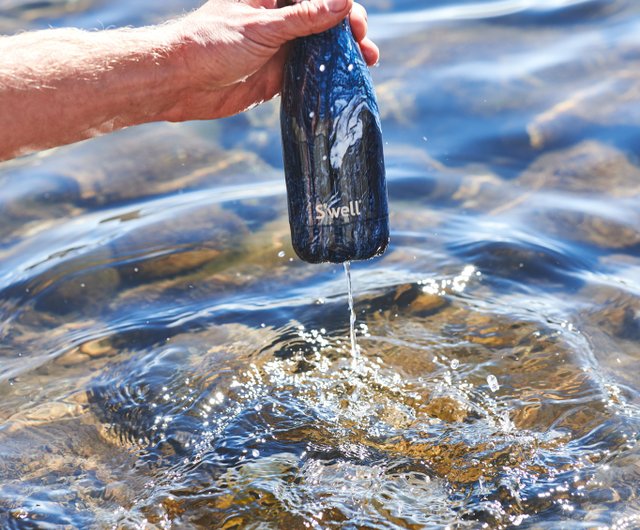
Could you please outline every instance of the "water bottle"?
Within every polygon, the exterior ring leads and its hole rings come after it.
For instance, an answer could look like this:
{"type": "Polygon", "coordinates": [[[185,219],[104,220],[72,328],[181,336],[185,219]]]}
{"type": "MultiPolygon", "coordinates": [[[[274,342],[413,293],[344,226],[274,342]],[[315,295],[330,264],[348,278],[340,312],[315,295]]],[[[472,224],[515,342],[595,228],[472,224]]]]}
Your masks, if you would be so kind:
{"type": "Polygon", "coordinates": [[[281,105],[281,128],[290,225],[294,250],[301,259],[311,263],[327,262],[340,263],[347,261],[367,259],[383,253],[389,242],[388,212],[382,137],[377,103],[369,71],[351,32],[349,22],[347,18],[336,27],[322,33],[294,40],[285,69],[281,105]]]}

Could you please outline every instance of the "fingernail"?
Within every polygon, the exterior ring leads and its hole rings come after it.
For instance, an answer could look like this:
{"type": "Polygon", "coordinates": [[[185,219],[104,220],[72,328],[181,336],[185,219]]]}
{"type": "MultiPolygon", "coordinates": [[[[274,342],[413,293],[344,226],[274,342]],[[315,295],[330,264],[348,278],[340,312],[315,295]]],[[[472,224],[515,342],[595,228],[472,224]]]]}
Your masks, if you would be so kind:
{"type": "Polygon", "coordinates": [[[327,1],[327,5],[331,11],[336,13],[341,12],[345,9],[347,4],[347,0],[325,0],[327,1]]]}

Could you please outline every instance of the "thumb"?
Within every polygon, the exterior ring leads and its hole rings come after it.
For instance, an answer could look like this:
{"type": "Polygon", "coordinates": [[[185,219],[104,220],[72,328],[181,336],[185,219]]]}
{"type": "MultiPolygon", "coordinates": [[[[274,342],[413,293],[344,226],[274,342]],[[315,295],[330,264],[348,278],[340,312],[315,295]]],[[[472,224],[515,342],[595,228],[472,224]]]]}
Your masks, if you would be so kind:
{"type": "Polygon", "coordinates": [[[323,32],[339,24],[349,13],[353,4],[353,0],[302,0],[295,4],[277,9],[265,10],[269,15],[269,30],[274,32],[273,39],[281,41],[281,44],[293,39],[323,32]]]}

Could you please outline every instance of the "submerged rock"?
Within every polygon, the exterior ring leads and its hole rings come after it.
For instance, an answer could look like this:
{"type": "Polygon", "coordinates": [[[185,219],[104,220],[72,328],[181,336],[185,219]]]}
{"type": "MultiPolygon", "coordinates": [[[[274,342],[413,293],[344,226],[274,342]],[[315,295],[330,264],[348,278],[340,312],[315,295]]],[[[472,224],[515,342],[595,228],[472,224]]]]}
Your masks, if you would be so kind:
{"type": "Polygon", "coordinates": [[[640,194],[640,167],[631,162],[627,154],[613,147],[597,141],[589,140],[565,149],[542,154],[518,178],[518,184],[537,190],[556,190],[593,195],[615,197],[630,197],[640,194]]]}
{"type": "Polygon", "coordinates": [[[640,244],[640,212],[634,211],[633,205],[620,204],[619,208],[611,210],[607,208],[602,213],[596,212],[592,213],[567,209],[555,208],[541,208],[528,216],[537,228],[558,239],[565,239],[595,246],[600,249],[614,250],[631,249],[640,244]]]}

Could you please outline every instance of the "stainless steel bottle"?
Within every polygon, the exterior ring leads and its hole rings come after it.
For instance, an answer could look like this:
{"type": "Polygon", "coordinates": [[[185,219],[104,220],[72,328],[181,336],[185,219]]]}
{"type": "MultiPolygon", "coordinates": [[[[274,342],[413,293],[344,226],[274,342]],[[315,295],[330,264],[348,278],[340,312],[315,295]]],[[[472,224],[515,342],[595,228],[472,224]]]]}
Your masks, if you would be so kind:
{"type": "Polygon", "coordinates": [[[281,127],[290,224],[294,249],[299,257],[308,262],[340,262],[366,259],[385,252],[389,238],[388,213],[382,138],[377,104],[371,77],[346,19],[332,30],[295,40],[285,69],[281,108],[281,127]]]}

